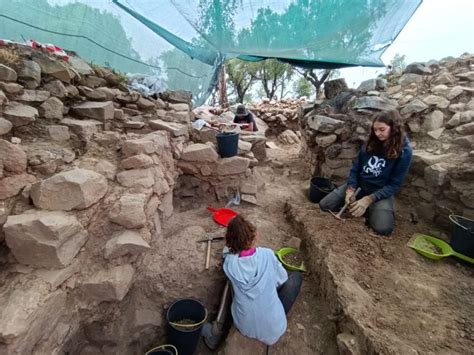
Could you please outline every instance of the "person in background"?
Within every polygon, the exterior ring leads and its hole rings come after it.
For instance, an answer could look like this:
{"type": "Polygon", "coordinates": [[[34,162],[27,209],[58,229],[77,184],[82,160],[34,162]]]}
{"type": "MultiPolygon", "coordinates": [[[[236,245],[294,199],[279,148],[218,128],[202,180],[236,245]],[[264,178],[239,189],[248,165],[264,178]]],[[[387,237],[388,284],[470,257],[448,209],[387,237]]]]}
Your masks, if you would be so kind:
{"type": "Polygon", "coordinates": [[[280,263],[271,249],[256,246],[258,237],[255,227],[243,217],[239,215],[231,220],[228,226],[225,238],[229,252],[225,257],[223,266],[225,274],[230,281],[234,292],[231,308],[233,322],[237,329],[245,336],[256,339],[268,345],[275,344],[285,332],[287,327],[286,315],[290,310],[299,293],[302,282],[302,274],[298,271],[287,272],[280,263]]]}
{"type": "Polygon", "coordinates": [[[367,143],[360,152],[351,169],[349,178],[347,183],[334,190],[320,201],[320,208],[324,210],[337,211],[345,204],[350,203],[349,210],[355,217],[366,216],[368,225],[377,233],[381,235],[389,235],[395,228],[394,201],[394,196],[399,190],[403,183],[410,166],[412,157],[412,149],[408,138],[404,133],[400,115],[397,111],[379,112],[374,115],[370,135],[367,143]],[[351,198],[355,190],[360,187],[362,191],[354,198],[360,198],[351,203],[351,198]]]}
{"type": "Polygon", "coordinates": [[[253,114],[248,111],[244,104],[239,104],[237,107],[235,116],[233,122],[234,123],[241,124],[245,124],[246,126],[241,129],[245,131],[255,132],[259,131],[258,130],[253,114]]]}

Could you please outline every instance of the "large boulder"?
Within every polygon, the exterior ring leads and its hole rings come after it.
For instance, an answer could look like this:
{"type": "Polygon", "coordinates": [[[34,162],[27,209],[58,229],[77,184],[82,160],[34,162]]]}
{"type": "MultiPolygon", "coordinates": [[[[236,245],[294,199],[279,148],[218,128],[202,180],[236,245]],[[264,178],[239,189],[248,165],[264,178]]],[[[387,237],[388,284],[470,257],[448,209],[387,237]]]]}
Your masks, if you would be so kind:
{"type": "Polygon", "coordinates": [[[330,117],[319,115],[307,116],[307,123],[308,127],[316,131],[327,133],[333,133],[336,129],[340,128],[344,125],[344,121],[338,120],[330,117]]]}
{"type": "Polygon", "coordinates": [[[423,78],[422,75],[410,73],[405,73],[407,74],[403,74],[399,79],[398,82],[403,88],[403,86],[407,86],[410,84],[414,83],[418,83],[422,82],[423,78]]]}
{"type": "Polygon", "coordinates": [[[63,117],[63,110],[64,106],[61,100],[60,100],[56,97],[51,97],[41,104],[40,108],[40,112],[41,116],[47,119],[52,119],[61,120],[63,117]]]}
{"type": "Polygon", "coordinates": [[[146,169],[136,169],[123,171],[117,174],[116,179],[122,186],[127,187],[140,187],[147,188],[152,187],[155,183],[155,178],[154,180],[155,173],[153,168],[148,168],[146,169]]]}
{"type": "Polygon", "coordinates": [[[439,128],[443,127],[444,117],[444,113],[439,110],[435,110],[430,114],[426,116],[425,117],[422,128],[427,132],[439,129],[439,128]]]}
{"type": "Polygon", "coordinates": [[[65,97],[67,93],[66,87],[64,85],[60,80],[53,80],[44,85],[43,88],[51,93],[51,96],[57,97],[61,99],[65,97]]]}
{"type": "Polygon", "coordinates": [[[327,135],[318,135],[315,137],[315,141],[317,145],[324,148],[329,146],[337,140],[337,136],[334,134],[331,134],[327,135]]]}
{"type": "Polygon", "coordinates": [[[117,170],[117,165],[113,163],[108,160],[104,159],[87,158],[85,159],[81,159],[78,166],[85,169],[94,171],[104,176],[108,179],[113,181],[115,178],[117,170]]]}
{"type": "Polygon", "coordinates": [[[48,210],[63,210],[84,209],[89,207],[100,200],[107,193],[107,181],[105,177],[95,172],[84,169],[77,168],[72,170],[59,173],[51,177],[33,185],[31,189],[31,197],[36,207],[48,210]]]}
{"type": "Polygon", "coordinates": [[[455,128],[456,132],[462,135],[469,135],[474,134],[474,122],[472,122],[470,123],[464,124],[457,127],[455,128]]]}
{"type": "Polygon", "coordinates": [[[33,90],[25,89],[21,95],[16,98],[19,101],[24,103],[29,104],[41,103],[47,100],[51,95],[49,91],[43,90],[33,90]]]}
{"type": "Polygon", "coordinates": [[[363,96],[355,100],[354,107],[356,109],[372,109],[385,111],[397,109],[398,105],[397,101],[389,99],[383,97],[371,96],[363,96]]]}
{"type": "Polygon", "coordinates": [[[184,103],[188,104],[191,102],[192,98],[192,93],[188,91],[170,91],[168,90],[163,93],[160,93],[160,98],[166,101],[173,103],[184,103]]]}
{"type": "Polygon", "coordinates": [[[115,204],[109,213],[109,217],[111,221],[124,227],[130,229],[143,227],[147,221],[145,210],[148,198],[146,194],[140,194],[124,193],[115,204]]]}
{"type": "Polygon", "coordinates": [[[361,83],[357,89],[359,91],[367,93],[367,92],[381,89],[383,90],[386,86],[386,81],[385,81],[381,79],[371,79],[361,82],[361,83]]]}
{"type": "Polygon", "coordinates": [[[1,117],[0,118],[0,136],[8,133],[12,130],[13,126],[13,124],[9,121],[1,117]]]}
{"type": "Polygon", "coordinates": [[[95,272],[90,276],[81,282],[80,289],[85,299],[98,302],[109,301],[121,301],[127,294],[131,286],[135,270],[131,265],[127,264],[127,265],[116,266],[108,270],[100,270],[99,272],[95,272]]]}
{"type": "Polygon", "coordinates": [[[76,106],[71,110],[76,114],[81,117],[102,121],[110,120],[114,118],[114,107],[112,101],[102,102],[96,102],[88,101],[76,106]]]}
{"type": "Polygon", "coordinates": [[[133,231],[127,231],[120,232],[107,242],[105,246],[104,255],[105,259],[111,259],[127,255],[136,255],[141,253],[151,248],[146,241],[144,241],[139,232],[133,231]]]}
{"type": "Polygon", "coordinates": [[[23,188],[30,184],[34,183],[36,180],[35,176],[27,174],[18,174],[20,175],[15,175],[7,177],[0,179],[0,200],[8,199],[19,194],[23,188]]]}
{"type": "Polygon", "coordinates": [[[31,59],[34,61],[41,67],[42,74],[46,74],[51,76],[64,82],[69,83],[72,79],[76,77],[75,73],[69,65],[63,62],[56,59],[50,58],[47,56],[42,54],[40,55],[36,55],[31,59]]]}
{"type": "Polygon", "coordinates": [[[69,64],[81,75],[90,75],[94,73],[93,69],[88,63],[78,56],[72,54],[69,58],[69,64]]]}
{"type": "Polygon", "coordinates": [[[30,89],[33,89],[39,86],[41,81],[41,69],[39,65],[35,62],[31,60],[23,60],[23,66],[18,74],[18,80],[23,83],[30,89]]]}
{"type": "Polygon", "coordinates": [[[219,161],[217,165],[217,175],[223,175],[240,174],[245,173],[249,165],[250,161],[249,159],[237,156],[228,158],[224,158],[219,161]]]}
{"type": "MultiPolygon", "coordinates": [[[[3,287],[7,291],[0,294],[0,303],[2,306],[0,309],[0,337],[2,354],[24,354],[41,353],[34,350],[35,346],[40,343],[45,339],[49,339],[53,334],[55,329],[62,318],[68,313],[66,303],[68,296],[67,292],[60,290],[51,293],[47,284],[41,280],[31,277],[20,282],[15,282],[13,287],[3,287]]],[[[69,328],[60,327],[62,331],[69,328]]]]}
{"type": "Polygon", "coordinates": [[[152,129],[157,130],[163,130],[168,131],[171,135],[175,137],[180,136],[187,136],[188,134],[188,126],[180,123],[172,122],[166,122],[162,120],[156,119],[158,120],[151,120],[149,121],[149,125],[152,129]]]}
{"type": "Polygon", "coordinates": [[[70,138],[70,134],[69,129],[67,126],[59,125],[51,125],[47,127],[49,136],[52,141],[60,142],[64,142],[69,140],[70,138]]]}
{"type": "Polygon", "coordinates": [[[30,106],[15,102],[11,102],[6,108],[3,113],[4,118],[8,120],[12,123],[14,127],[18,127],[22,126],[27,125],[35,121],[38,116],[38,110],[35,108],[30,106]]]}
{"type": "Polygon", "coordinates": [[[132,156],[123,160],[122,160],[121,164],[123,168],[127,170],[132,169],[142,169],[147,168],[153,165],[154,164],[153,160],[149,155],[143,154],[137,154],[139,155],[132,156]]]}
{"type": "Polygon", "coordinates": [[[20,94],[23,92],[24,88],[22,85],[12,82],[1,82],[0,80],[0,89],[4,91],[6,93],[10,95],[15,95],[20,94]]]}
{"type": "Polygon", "coordinates": [[[170,149],[169,133],[164,131],[156,131],[142,137],[138,139],[131,139],[125,141],[122,148],[122,152],[126,158],[138,154],[144,154],[161,153],[170,149]]]}
{"type": "Polygon", "coordinates": [[[337,78],[339,79],[330,80],[325,82],[324,86],[324,90],[325,96],[327,99],[331,99],[336,97],[340,92],[348,90],[348,87],[346,82],[344,78],[337,78]]]}
{"type": "Polygon", "coordinates": [[[13,82],[15,82],[17,79],[17,75],[16,71],[9,67],[3,64],[0,64],[0,81],[13,82]]]}
{"type": "Polygon", "coordinates": [[[73,132],[82,139],[86,141],[90,139],[93,134],[98,133],[103,124],[99,121],[95,120],[79,120],[68,118],[64,118],[66,119],[61,120],[61,123],[69,127],[71,130],[73,132]]]}
{"type": "Polygon", "coordinates": [[[427,109],[429,107],[425,103],[418,99],[414,99],[406,105],[400,110],[400,114],[405,115],[412,115],[412,114],[421,112],[427,109]]]}
{"type": "Polygon", "coordinates": [[[409,73],[421,75],[427,75],[431,74],[431,70],[423,63],[412,63],[408,65],[407,65],[405,69],[404,68],[404,73],[409,73]]]}
{"type": "Polygon", "coordinates": [[[435,105],[437,108],[444,109],[448,107],[450,103],[450,101],[443,97],[435,95],[429,95],[423,99],[423,102],[431,106],[435,105]]]}
{"type": "Polygon", "coordinates": [[[213,162],[217,161],[218,157],[217,153],[212,146],[207,144],[195,143],[197,144],[192,144],[185,147],[180,158],[185,161],[198,162],[213,162]]]}
{"type": "Polygon", "coordinates": [[[10,143],[4,139],[0,139],[0,159],[3,164],[3,168],[7,171],[15,173],[21,173],[25,171],[27,166],[27,156],[25,152],[17,145],[10,143]]]}
{"type": "Polygon", "coordinates": [[[19,263],[30,265],[37,267],[52,268],[62,268],[66,266],[71,262],[87,239],[87,233],[78,221],[75,216],[57,211],[51,212],[34,210],[20,215],[13,215],[9,216],[4,226],[6,243],[19,263]]]}

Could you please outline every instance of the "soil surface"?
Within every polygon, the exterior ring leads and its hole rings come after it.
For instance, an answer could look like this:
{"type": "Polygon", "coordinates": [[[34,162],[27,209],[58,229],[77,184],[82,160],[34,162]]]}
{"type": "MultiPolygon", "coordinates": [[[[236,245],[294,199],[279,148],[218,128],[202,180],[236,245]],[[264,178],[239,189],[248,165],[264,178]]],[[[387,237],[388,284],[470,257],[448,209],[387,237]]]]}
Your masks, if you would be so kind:
{"type": "MultiPolygon", "coordinates": [[[[461,264],[451,257],[437,262],[423,258],[406,245],[413,234],[417,232],[447,238],[444,234],[420,221],[414,225],[410,218],[410,207],[397,204],[397,230],[389,237],[376,236],[364,224],[363,219],[348,218],[344,223],[319,210],[318,205],[309,202],[307,197],[310,175],[298,156],[299,147],[295,145],[268,150],[269,162],[257,168],[266,182],[265,189],[257,195],[260,207],[244,203],[231,207],[248,218],[258,227],[259,245],[275,249],[284,248],[293,236],[303,240],[301,255],[307,268],[301,293],[288,318],[288,330],[278,343],[269,349],[270,354],[337,354],[336,335],[343,332],[354,334],[363,353],[417,354],[470,353],[474,347],[474,269],[461,264]]],[[[225,202],[200,201],[190,198],[175,201],[175,212],[163,227],[165,245],[179,253],[170,269],[177,269],[173,276],[168,276],[172,286],[179,286],[176,292],[166,292],[171,298],[193,296],[200,299],[207,306],[210,321],[215,318],[225,279],[221,267],[223,242],[212,242],[211,270],[204,270],[206,243],[195,243],[202,235],[223,236],[226,229],[216,225],[206,208],[210,203],[214,207],[224,207],[225,202]],[[193,238],[189,237],[189,227],[196,232],[193,238]],[[184,270],[193,271],[191,275],[184,270]]],[[[203,345],[199,344],[198,354],[214,354],[203,345]]]]}

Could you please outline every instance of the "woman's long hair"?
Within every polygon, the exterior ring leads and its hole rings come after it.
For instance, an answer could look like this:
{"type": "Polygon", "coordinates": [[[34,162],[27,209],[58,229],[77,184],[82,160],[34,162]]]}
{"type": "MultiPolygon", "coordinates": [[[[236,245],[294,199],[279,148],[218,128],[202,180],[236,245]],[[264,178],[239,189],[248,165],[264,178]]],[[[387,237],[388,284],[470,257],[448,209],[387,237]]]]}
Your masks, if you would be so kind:
{"type": "Polygon", "coordinates": [[[394,111],[387,111],[376,113],[373,118],[370,135],[366,147],[366,152],[383,153],[388,159],[395,159],[400,156],[403,148],[403,134],[404,136],[403,127],[401,121],[401,117],[398,111],[392,110],[394,111]],[[380,141],[375,134],[374,129],[374,122],[381,122],[390,126],[390,137],[384,142],[380,141]]]}
{"type": "Polygon", "coordinates": [[[235,254],[240,252],[243,250],[250,249],[256,236],[256,228],[241,215],[238,215],[232,219],[228,225],[225,238],[226,242],[226,246],[230,249],[231,252],[235,254]]]}

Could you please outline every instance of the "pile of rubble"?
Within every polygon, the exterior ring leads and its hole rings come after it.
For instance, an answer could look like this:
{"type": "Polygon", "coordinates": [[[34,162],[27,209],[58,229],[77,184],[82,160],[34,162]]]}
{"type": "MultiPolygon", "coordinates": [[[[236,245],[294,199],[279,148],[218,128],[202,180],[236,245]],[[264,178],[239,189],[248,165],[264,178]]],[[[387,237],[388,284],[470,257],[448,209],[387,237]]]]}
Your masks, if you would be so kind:
{"type": "Polygon", "coordinates": [[[305,97],[298,99],[284,99],[277,102],[264,99],[259,103],[254,104],[250,106],[250,110],[268,125],[267,135],[278,137],[278,141],[283,144],[298,144],[300,140],[298,122],[298,111],[301,105],[305,105],[306,101],[305,97]]]}
{"type": "MultiPolygon", "coordinates": [[[[156,337],[162,317],[153,310],[169,302],[169,298],[143,297],[141,292],[132,292],[139,279],[137,268],[150,278],[159,278],[161,271],[153,269],[155,264],[143,264],[144,257],[161,255],[155,249],[161,238],[161,223],[173,215],[173,195],[179,195],[176,187],[195,179],[201,179],[198,185],[208,198],[230,196],[233,188],[240,189],[248,200],[255,202],[256,186],[248,183],[255,176],[251,168],[265,152],[265,138],[251,138],[240,146],[243,156],[221,159],[212,143],[193,143],[191,101],[190,93],[168,91],[154,97],[143,97],[140,93],[128,90],[119,76],[109,69],[90,66],[78,56],[72,56],[66,61],[50,56],[47,52],[30,48],[0,48],[0,105],[0,281],[0,354],[73,352],[80,353],[83,346],[94,353],[126,353],[143,351],[142,345],[156,337]],[[103,324],[108,324],[114,339],[101,339],[103,324]],[[13,52],[18,61],[10,63],[4,60],[3,51],[13,52]],[[250,155],[252,148],[257,154],[250,155]]],[[[164,286],[158,283],[154,286],[161,290],[164,286]]]]}
{"type": "Polygon", "coordinates": [[[409,65],[401,75],[388,77],[389,82],[383,78],[364,81],[357,90],[342,90],[333,99],[317,102],[313,105],[302,106],[299,118],[303,139],[301,154],[311,168],[311,174],[329,177],[337,182],[343,182],[347,177],[352,163],[370,131],[371,115],[376,111],[397,109],[401,114],[414,149],[412,168],[401,194],[417,207],[418,214],[429,220],[445,224],[447,215],[452,212],[467,216],[474,217],[474,186],[471,181],[474,176],[473,158],[474,154],[474,55],[465,55],[457,59],[451,58],[426,64],[416,63],[409,65]]]}

